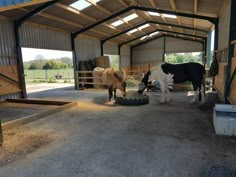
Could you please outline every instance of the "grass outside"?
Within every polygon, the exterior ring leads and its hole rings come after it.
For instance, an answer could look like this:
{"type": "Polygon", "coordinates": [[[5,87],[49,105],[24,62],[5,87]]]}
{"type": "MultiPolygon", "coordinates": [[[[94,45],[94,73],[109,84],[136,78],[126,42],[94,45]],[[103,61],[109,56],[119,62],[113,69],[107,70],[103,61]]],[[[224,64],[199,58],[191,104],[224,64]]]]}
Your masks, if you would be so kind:
{"type": "Polygon", "coordinates": [[[67,69],[53,70],[24,70],[26,81],[29,80],[37,80],[42,79],[40,80],[52,79],[56,79],[56,76],[61,76],[60,80],[61,79],[69,79],[73,80],[74,76],[74,72],[72,68],[71,69],[67,69]]]}

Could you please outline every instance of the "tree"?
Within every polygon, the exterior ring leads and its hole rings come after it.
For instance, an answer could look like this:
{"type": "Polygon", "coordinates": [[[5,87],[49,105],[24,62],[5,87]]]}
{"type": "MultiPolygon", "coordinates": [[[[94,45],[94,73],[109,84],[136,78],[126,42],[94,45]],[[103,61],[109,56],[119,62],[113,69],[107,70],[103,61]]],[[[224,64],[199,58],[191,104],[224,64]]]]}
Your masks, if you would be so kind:
{"type": "Polygon", "coordinates": [[[35,60],[44,60],[46,58],[42,55],[39,54],[35,56],[35,60]]]}
{"type": "Polygon", "coordinates": [[[40,67],[41,66],[37,64],[39,63],[31,63],[29,67],[29,71],[30,70],[43,69],[40,67]]]}
{"type": "Polygon", "coordinates": [[[63,57],[59,59],[59,61],[65,64],[67,64],[68,69],[69,68],[73,67],[73,62],[71,58],[67,57],[63,57]]]}
{"type": "Polygon", "coordinates": [[[178,55],[176,58],[177,63],[183,63],[184,59],[184,56],[182,55],[178,55]]]}

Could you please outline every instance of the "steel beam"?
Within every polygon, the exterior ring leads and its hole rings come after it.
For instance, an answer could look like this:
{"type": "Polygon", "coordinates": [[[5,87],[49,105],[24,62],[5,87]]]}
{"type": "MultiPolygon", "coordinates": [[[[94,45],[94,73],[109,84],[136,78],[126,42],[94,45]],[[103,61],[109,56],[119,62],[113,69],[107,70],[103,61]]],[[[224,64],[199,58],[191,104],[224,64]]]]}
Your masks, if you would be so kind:
{"type": "Polygon", "coordinates": [[[231,44],[232,41],[236,39],[236,22],[235,24],[236,13],[235,8],[236,10],[236,2],[235,0],[231,0],[231,11],[230,22],[230,26],[229,31],[230,29],[229,36],[228,53],[228,59],[226,75],[226,80],[224,90],[224,96],[225,102],[228,102],[228,98],[230,90],[230,87],[228,87],[230,81],[231,75],[231,66],[232,60],[234,53],[234,46],[232,45],[231,44]]]}
{"type": "Polygon", "coordinates": [[[215,31],[214,42],[214,50],[218,50],[218,43],[219,29],[219,20],[217,20],[215,24],[214,22],[215,27],[215,31]]]}
{"type": "Polygon", "coordinates": [[[207,43],[207,47],[206,45],[207,49],[207,55],[206,53],[207,59],[207,65],[208,69],[210,66],[210,62],[212,58],[211,49],[212,34],[212,32],[209,32],[208,34],[207,43]]]}
{"type": "Polygon", "coordinates": [[[122,46],[130,42],[134,41],[147,35],[149,35],[153,33],[158,31],[171,33],[176,34],[187,36],[200,38],[204,40],[206,37],[204,37],[196,35],[187,34],[178,32],[175,32],[167,30],[157,29],[157,30],[150,32],[141,36],[135,38],[131,40],[125,42],[119,45],[121,45],[122,46]]]}
{"type": "Polygon", "coordinates": [[[29,13],[20,18],[15,21],[16,25],[19,27],[27,20],[33,16],[36,15],[44,10],[58,1],[60,0],[53,0],[55,1],[50,1],[37,8],[33,10],[29,13]]]}
{"type": "Polygon", "coordinates": [[[24,69],[23,65],[22,52],[20,44],[20,38],[19,29],[22,24],[28,19],[33,16],[47,8],[59,0],[55,0],[53,1],[48,2],[43,5],[39,7],[27,14],[17,20],[16,20],[13,22],[14,26],[14,34],[15,42],[16,54],[17,60],[19,67],[19,77],[22,91],[21,96],[22,94],[22,98],[26,98],[27,97],[26,90],[24,74],[24,69]]]}
{"type": "Polygon", "coordinates": [[[121,47],[123,46],[118,45],[118,49],[119,61],[119,69],[121,69],[121,47]]]}
{"type": "Polygon", "coordinates": [[[111,39],[123,34],[128,32],[134,29],[149,23],[162,25],[175,27],[180,28],[186,29],[199,31],[207,33],[210,31],[198,28],[193,28],[188,26],[178,25],[175,24],[162,22],[149,20],[149,21],[144,22],[137,25],[121,32],[111,36],[102,40],[104,42],[105,42],[111,39]]]}
{"type": "Polygon", "coordinates": [[[135,45],[131,46],[132,49],[141,45],[143,45],[154,40],[156,40],[162,37],[167,36],[165,37],[170,37],[184,40],[196,42],[203,43],[203,41],[197,40],[195,40],[187,38],[177,36],[167,35],[169,34],[165,35],[158,36],[155,38],[153,38],[149,40],[141,42],[135,45]]]}
{"type": "Polygon", "coordinates": [[[104,52],[103,46],[104,42],[102,41],[100,41],[100,44],[101,56],[103,56],[104,52]]]}
{"type": "Polygon", "coordinates": [[[193,14],[191,14],[179,12],[165,10],[153,8],[144,7],[134,6],[130,6],[108,17],[98,21],[84,28],[73,33],[73,38],[76,38],[76,36],[101,24],[105,22],[121,15],[129,11],[134,10],[148,11],[162,13],[167,14],[180,16],[192,18],[201,19],[210,21],[210,22],[215,24],[218,20],[218,18],[193,14]]]}
{"type": "Polygon", "coordinates": [[[72,34],[71,37],[71,43],[72,53],[73,61],[74,73],[74,77],[75,89],[79,89],[79,85],[77,85],[78,80],[78,76],[76,71],[78,71],[78,67],[77,56],[75,48],[75,40],[76,39],[72,38],[72,34]]]}
{"type": "Polygon", "coordinates": [[[218,18],[206,16],[201,15],[193,14],[186,13],[173,11],[165,10],[154,8],[145,7],[137,6],[133,6],[133,9],[136,10],[146,11],[155,12],[162,14],[166,14],[180,16],[185,17],[198,19],[207,20],[212,23],[216,23],[216,21],[218,18]]]}

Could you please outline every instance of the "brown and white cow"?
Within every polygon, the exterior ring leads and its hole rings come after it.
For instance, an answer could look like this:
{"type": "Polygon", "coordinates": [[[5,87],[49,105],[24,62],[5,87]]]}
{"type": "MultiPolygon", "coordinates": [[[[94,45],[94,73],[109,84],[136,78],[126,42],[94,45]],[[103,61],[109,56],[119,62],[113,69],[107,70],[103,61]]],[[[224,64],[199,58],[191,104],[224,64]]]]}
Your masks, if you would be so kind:
{"type": "Polygon", "coordinates": [[[116,89],[119,89],[124,97],[125,95],[126,97],[126,86],[125,77],[123,72],[119,70],[117,70],[111,67],[112,68],[108,68],[103,71],[102,78],[103,83],[107,85],[108,89],[109,97],[109,101],[111,100],[113,96],[113,91],[114,93],[114,99],[116,96],[116,89]]]}

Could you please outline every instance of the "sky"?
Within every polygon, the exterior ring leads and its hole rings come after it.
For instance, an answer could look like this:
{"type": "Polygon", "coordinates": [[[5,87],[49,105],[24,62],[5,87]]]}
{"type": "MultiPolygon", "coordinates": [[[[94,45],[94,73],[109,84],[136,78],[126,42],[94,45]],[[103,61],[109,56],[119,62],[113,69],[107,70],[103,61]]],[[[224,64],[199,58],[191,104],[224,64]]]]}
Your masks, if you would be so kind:
{"type": "Polygon", "coordinates": [[[54,59],[58,58],[67,57],[72,58],[72,52],[65,51],[53,50],[40,49],[26,48],[22,48],[22,54],[24,63],[26,61],[34,60],[37,55],[41,55],[44,56],[45,59],[54,59]]]}

